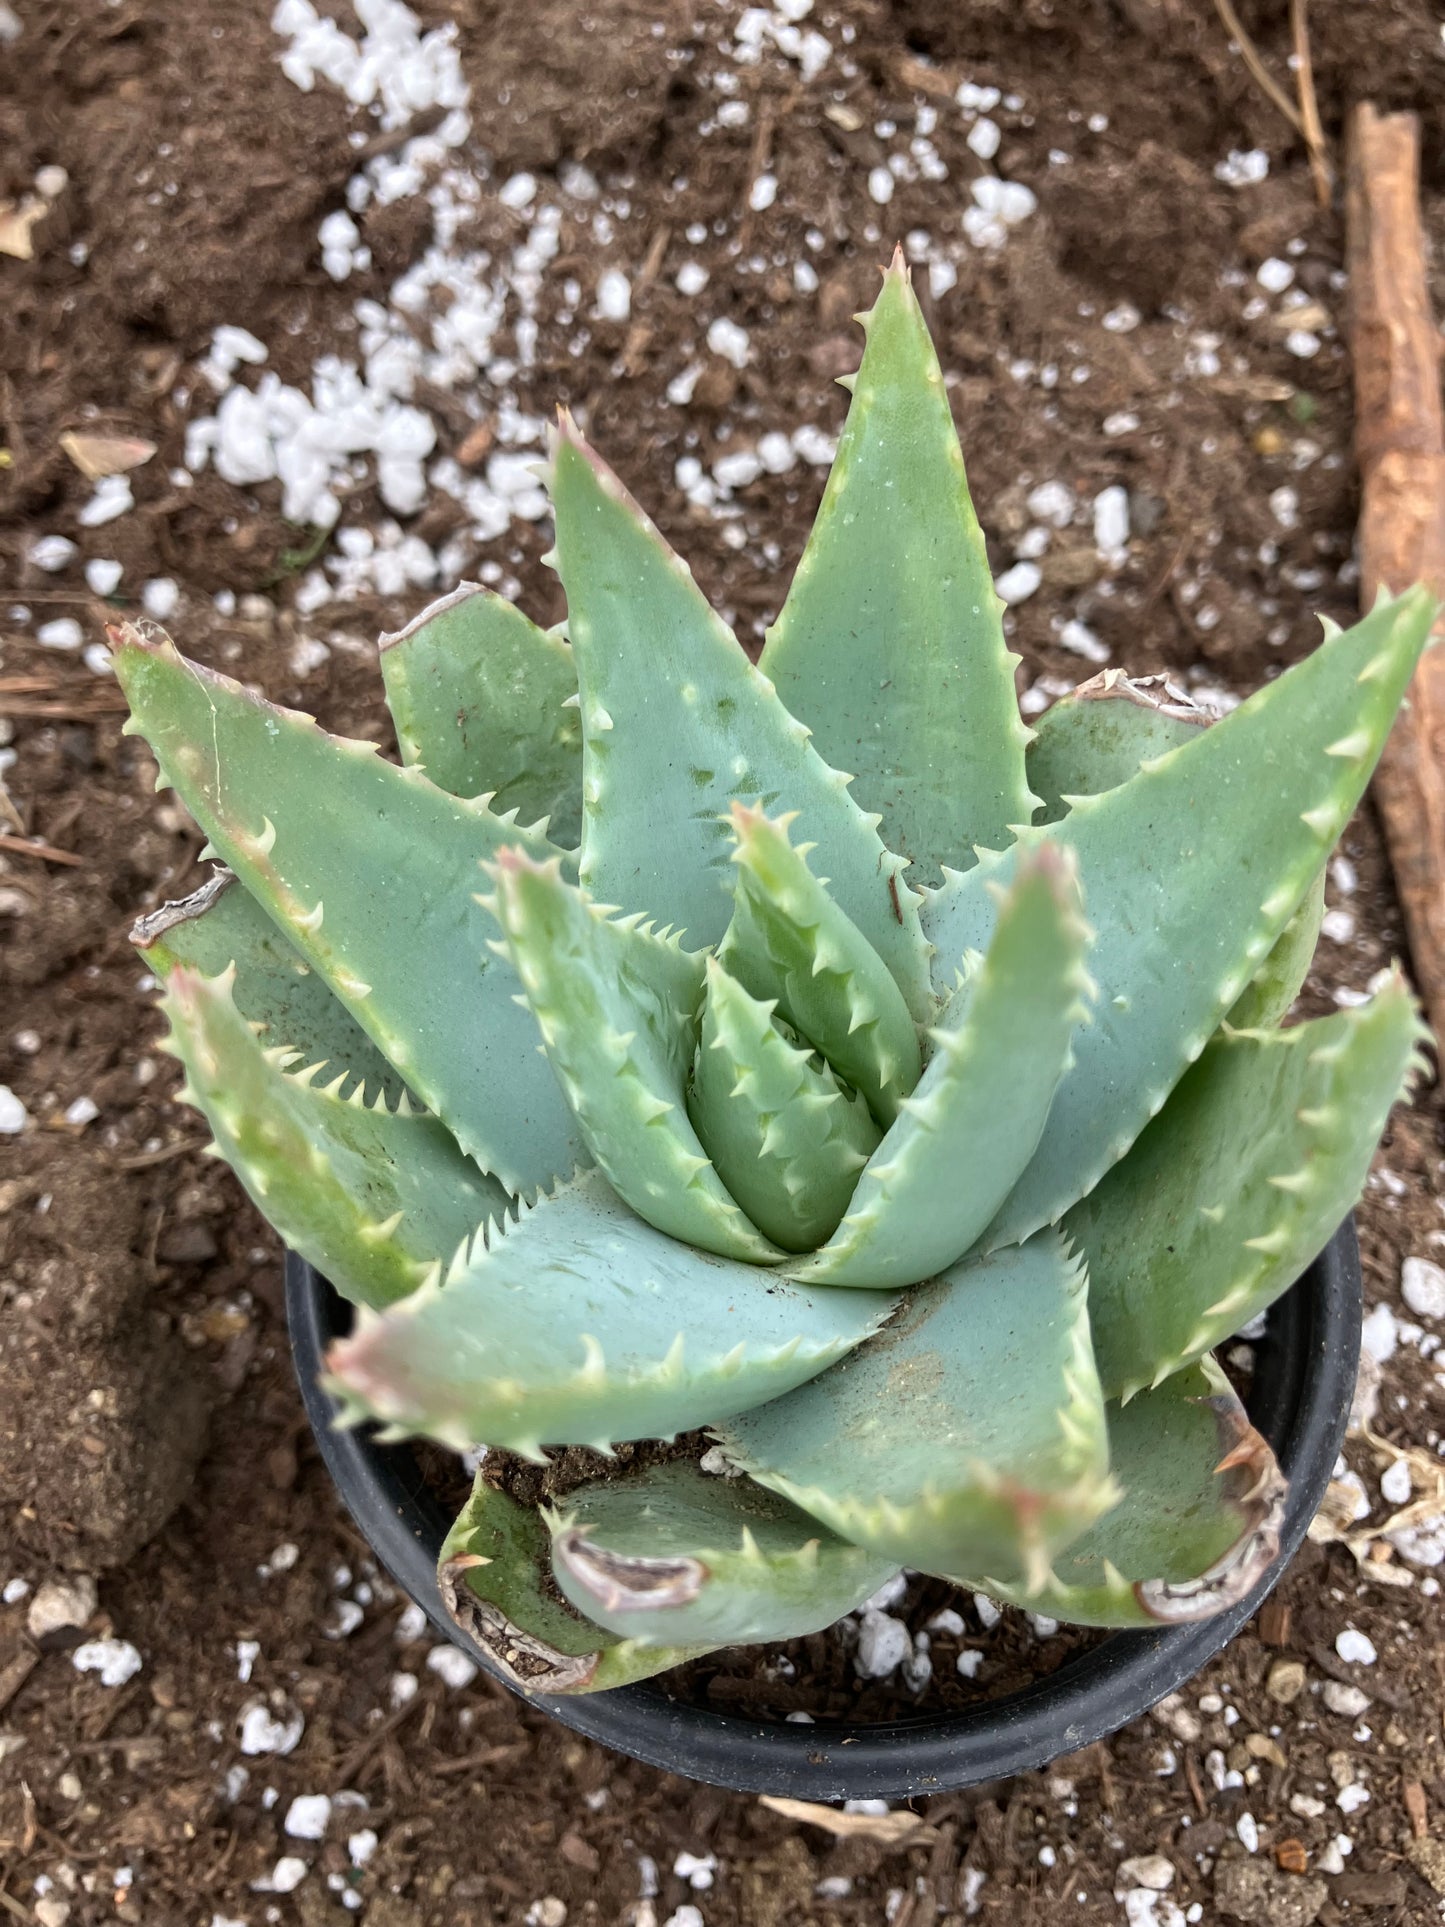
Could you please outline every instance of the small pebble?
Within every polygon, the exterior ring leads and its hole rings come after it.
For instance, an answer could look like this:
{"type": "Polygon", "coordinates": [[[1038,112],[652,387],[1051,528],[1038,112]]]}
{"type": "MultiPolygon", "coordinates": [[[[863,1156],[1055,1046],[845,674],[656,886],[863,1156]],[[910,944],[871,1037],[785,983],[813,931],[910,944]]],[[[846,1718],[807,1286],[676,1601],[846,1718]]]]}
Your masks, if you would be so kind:
{"type": "Polygon", "coordinates": [[[413,1601],[408,1603],[399,1616],[394,1634],[396,1641],[401,1644],[415,1643],[425,1637],[429,1623],[422,1607],[413,1601]]]}
{"type": "Polygon", "coordinates": [[[31,1589],[29,1582],[20,1576],[8,1580],[0,1590],[0,1602],[7,1606],[17,1604],[27,1596],[31,1589]]]}
{"type": "Polygon", "coordinates": [[[479,1669],[471,1658],[453,1645],[435,1646],[428,1654],[426,1662],[428,1669],[436,1673],[448,1687],[457,1690],[465,1688],[475,1680],[479,1669]]]}
{"type": "Polygon", "coordinates": [[[1036,593],[1042,582],[1042,573],[1036,563],[1026,560],[1017,562],[997,578],[995,585],[996,591],[1005,603],[1011,606],[1022,602],[1036,593]]]}
{"type": "Polygon", "coordinates": [[[974,123],[967,137],[967,145],[981,160],[990,161],[997,155],[1001,144],[1001,131],[994,121],[986,117],[981,117],[974,123]]]}
{"type": "Polygon", "coordinates": [[[903,1599],[907,1593],[909,1581],[906,1574],[900,1571],[882,1584],[863,1604],[863,1609],[871,1608],[883,1612],[903,1599]]]}
{"type": "Polygon", "coordinates": [[[1399,1339],[1398,1321],[1389,1305],[1382,1303],[1372,1308],[1364,1320],[1361,1335],[1362,1348],[1378,1363],[1386,1363],[1398,1349],[1399,1339]]]}
{"type": "Polygon", "coordinates": [[[376,1832],[370,1829],[362,1829],[349,1836],[347,1843],[347,1852],[351,1863],[356,1866],[365,1866],[373,1855],[379,1842],[379,1838],[376,1832]]]}
{"type": "Polygon", "coordinates": [[[565,1903],[558,1896],[548,1895],[532,1904],[525,1917],[527,1927],[565,1927],[568,1911],[565,1903]]]}
{"type": "Polygon", "coordinates": [[[1074,493],[1064,482],[1055,480],[1041,484],[1033,489],[1027,497],[1027,507],[1031,516],[1055,529],[1064,529],[1072,520],[1078,503],[1074,493]]]}
{"type": "Polygon", "coordinates": [[[1130,517],[1127,491],[1122,486],[1114,485],[1100,491],[1094,500],[1093,515],[1095,545],[1100,554],[1111,559],[1121,557],[1126,550],[1130,534],[1130,517]]]}
{"type": "Polygon", "coordinates": [[[82,527],[92,528],[102,526],[134,509],[134,498],[129,478],[123,474],[102,477],[96,481],[91,498],[78,510],[77,519],[82,527]]]}
{"type": "Polygon", "coordinates": [[[65,568],[77,553],[76,543],[58,534],[39,538],[30,545],[29,558],[33,566],[47,573],[57,573],[65,568]]]}
{"type": "Polygon", "coordinates": [[[81,1673],[95,1673],[103,1686],[114,1688],[124,1685],[142,1669],[143,1663],[140,1653],[130,1642],[113,1638],[85,1641],[71,1653],[71,1663],[81,1673]]]}
{"type": "Polygon", "coordinates": [[[37,1590],[28,1610],[26,1622],[29,1633],[38,1640],[58,1630],[85,1626],[97,1609],[98,1591],[95,1580],[87,1575],[69,1575],[64,1578],[46,1581],[37,1590]]]}
{"type": "Polygon", "coordinates": [[[675,278],[675,286],[684,296],[691,298],[701,293],[707,285],[709,278],[709,271],[699,263],[691,260],[682,264],[675,278]]]}
{"type": "Polygon", "coordinates": [[[293,1751],[304,1731],[304,1715],[297,1709],[286,1709],[282,1717],[275,1716],[264,1702],[256,1701],[244,1709],[241,1716],[239,1743],[241,1752],[247,1756],[286,1755],[293,1751]]]}
{"type": "Polygon", "coordinates": [[[1445,1320],[1445,1269],[1428,1260],[1410,1256],[1404,1260],[1401,1283],[1402,1295],[1407,1306],[1417,1316],[1434,1320],[1445,1320]]]}
{"type": "Polygon", "coordinates": [[[631,310],[631,284],[627,275],[616,269],[608,269],[599,279],[597,293],[597,313],[604,319],[620,322],[627,319],[631,310]]]}
{"type": "Polygon", "coordinates": [[[80,647],[84,634],[80,622],[71,617],[60,617],[39,625],[35,633],[36,641],[45,647],[61,651],[72,651],[80,647]]]}
{"type": "Polygon", "coordinates": [[[717,1861],[716,1856],[712,1854],[698,1856],[684,1850],[675,1857],[673,1871],[678,1877],[687,1881],[694,1891],[705,1891],[713,1887],[717,1861]]]}
{"type": "Polygon", "coordinates": [[[1407,1504],[1412,1496],[1412,1479],[1409,1463],[1403,1458],[1392,1462],[1380,1476],[1380,1489],[1382,1498],[1388,1503],[1397,1507],[1407,1504]]]}
{"type": "Polygon", "coordinates": [[[1321,1696],[1328,1709],[1342,1717],[1357,1718],[1371,1705],[1370,1696],[1355,1686],[1331,1680],[1325,1682],[1321,1690],[1321,1696]]]}
{"type": "Polygon", "coordinates": [[[1269,170],[1269,156],[1262,149],[1233,150],[1214,169],[1215,177],[1228,186],[1239,188],[1260,183],[1267,177],[1269,170]]]}
{"type": "Polygon", "coordinates": [[[179,604],[180,592],[176,582],[169,578],[155,578],[146,582],[142,591],[142,602],[146,613],[157,621],[164,621],[174,614],[179,604]]]}
{"type": "Polygon", "coordinates": [[[1368,1803],[1371,1797],[1367,1788],[1359,1784],[1355,1783],[1340,1789],[1336,1796],[1336,1804],[1343,1813],[1348,1814],[1357,1811],[1368,1803]]]}
{"type": "Polygon", "coordinates": [[[1278,257],[1270,257],[1261,263],[1256,272],[1256,279],[1266,292],[1274,294],[1282,293],[1292,285],[1296,277],[1296,270],[1292,264],[1278,257]]]}
{"type": "Polygon", "coordinates": [[[1164,1856],[1156,1854],[1129,1858],[1120,1863],[1116,1877],[1116,1886],[1141,1887],[1157,1892],[1166,1891],[1174,1881],[1176,1870],[1173,1864],[1164,1856]]]}
{"type": "Polygon", "coordinates": [[[285,1833],[290,1837],[311,1841],[319,1841],[324,1837],[331,1818],[332,1802],[328,1795],[299,1795],[290,1802],[283,1824],[285,1833]]]}
{"type": "Polygon", "coordinates": [[[23,1131],[28,1119],[28,1114],[22,1102],[8,1086],[0,1085],[0,1135],[17,1135],[23,1131]]]}
{"type": "Polygon", "coordinates": [[[1058,636],[1058,641],[1062,646],[1096,664],[1108,663],[1112,651],[1081,619],[1073,618],[1063,624],[1058,636]]]}
{"type": "Polygon", "coordinates": [[[1236,1822],[1236,1835],[1249,1854],[1257,1852],[1259,1844],[1259,1835],[1257,1823],[1252,1813],[1246,1811],[1240,1814],[1236,1822]]]}
{"type": "Polygon", "coordinates": [[[746,330],[726,317],[718,317],[709,325],[706,338],[709,349],[739,370],[746,365],[750,355],[750,338],[746,330]]]}
{"type": "Polygon", "coordinates": [[[1373,1642],[1366,1634],[1353,1627],[1347,1627],[1335,1637],[1335,1649],[1340,1658],[1348,1663],[1368,1666],[1374,1664],[1378,1656],[1373,1642]]]}
{"type": "Polygon", "coordinates": [[[893,1672],[913,1652],[913,1643],[907,1627],[899,1620],[872,1607],[866,1607],[861,1615],[857,1646],[854,1657],[855,1671],[863,1678],[884,1678],[893,1672]]]}
{"type": "Polygon", "coordinates": [[[286,1855],[277,1861],[271,1875],[253,1883],[253,1890],[260,1892],[289,1893],[295,1890],[305,1878],[309,1869],[306,1861],[296,1856],[286,1855]]]}

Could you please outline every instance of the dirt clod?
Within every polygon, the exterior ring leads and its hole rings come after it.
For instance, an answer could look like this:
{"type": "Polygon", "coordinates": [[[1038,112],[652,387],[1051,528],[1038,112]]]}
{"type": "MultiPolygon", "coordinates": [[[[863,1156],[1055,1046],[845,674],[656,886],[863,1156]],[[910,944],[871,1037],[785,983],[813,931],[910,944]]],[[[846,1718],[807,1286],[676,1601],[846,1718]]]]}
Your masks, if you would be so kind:
{"type": "Polygon", "coordinates": [[[1311,1927],[1330,1893],[1326,1880],[1317,1876],[1298,1877],[1259,1857],[1220,1860],[1214,1875],[1214,1899],[1221,1912],[1234,1918],[1266,1927],[1311,1927]]]}

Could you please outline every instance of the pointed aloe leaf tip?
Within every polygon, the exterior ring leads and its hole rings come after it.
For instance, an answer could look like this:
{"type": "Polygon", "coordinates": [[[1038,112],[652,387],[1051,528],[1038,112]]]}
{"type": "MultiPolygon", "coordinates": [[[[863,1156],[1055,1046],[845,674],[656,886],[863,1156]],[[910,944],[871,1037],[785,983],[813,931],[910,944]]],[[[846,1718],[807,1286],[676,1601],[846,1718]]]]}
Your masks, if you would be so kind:
{"type": "Polygon", "coordinates": [[[904,860],[883,847],[875,825],[849,793],[847,779],[817,756],[808,734],[708,604],[691,575],[611,472],[566,424],[556,437],[553,478],[558,564],[567,598],[584,740],[582,880],[599,897],[672,924],[694,948],[718,942],[728,918],[729,850],[725,812],[733,798],[765,797],[797,811],[802,834],[815,843],[835,899],[883,959],[919,1017],[928,1002],[926,954],[919,937],[916,899],[901,880],[904,860]]]}
{"type": "Polygon", "coordinates": [[[1004,844],[1034,806],[1023,767],[1028,733],[1017,711],[1009,651],[941,370],[904,263],[895,255],[874,308],[862,319],[867,341],[837,455],[812,532],[782,611],[767,639],[760,664],[787,705],[809,725],[821,756],[854,774],[853,793],[864,808],[881,813],[884,842],[911,860],[915,880],[936,886],[945,864],[965,868],[976,846],[1004,844]]]}

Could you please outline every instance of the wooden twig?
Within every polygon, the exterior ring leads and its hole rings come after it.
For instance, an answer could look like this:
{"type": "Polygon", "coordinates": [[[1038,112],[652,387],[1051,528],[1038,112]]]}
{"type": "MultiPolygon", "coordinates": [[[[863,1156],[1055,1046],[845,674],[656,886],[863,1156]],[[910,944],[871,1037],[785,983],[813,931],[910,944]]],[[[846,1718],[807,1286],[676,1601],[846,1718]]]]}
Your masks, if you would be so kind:
{"type": "Polygon", "coordinates": [[[1322,208],[1328,208],[1332,197],[1333,177],[1315,89],[1307,10],[1309,0],[1290,0],[1290,16],[1296,64],[1296,78],[1299,96],[1301,132],[1306,144],[1318,202],[1322,208]]]}
{"type": "Polygon", "coordinates": [[[61,850],[41,841],[32,841],[24,837],[7,833],[0,833],[0,850],[12,854],[27,856],[48,862],[71,867],[81,867],[84,860],[72,853],[61,850]]]}
{"type": "Polygon", "coordinates": [[[1227,32],[1239,47],[1244,64],[1261,89],[1303,139],[1307,137],[1301,111],[1274,80],[1251,38],[1243,26],[1230,0],[1215,0],[1216,9],[1227,32]]]}
{"type": "MultiPolygon", "coordinates": [[[[1368,611],[1382,586],[1398,592],[1420,581],[1445,596],[1445,419],[1440,390],[1440,342],[1430,308],[1419,202],[1419,122],[1413,114],[1380,114],[1368,102],[1356,107],[1350,123],[1346,199],[1351,336],[1356,388],[1356,452],[1364,483],[1359,532],[1362,607],[1368,611]]],[[[1375,786],[1405,919],[1414,974],[1438,1038],[1445,1038],[1445,651],[1437,647],[1423,657],[1376,774],[1375,786]]]]}

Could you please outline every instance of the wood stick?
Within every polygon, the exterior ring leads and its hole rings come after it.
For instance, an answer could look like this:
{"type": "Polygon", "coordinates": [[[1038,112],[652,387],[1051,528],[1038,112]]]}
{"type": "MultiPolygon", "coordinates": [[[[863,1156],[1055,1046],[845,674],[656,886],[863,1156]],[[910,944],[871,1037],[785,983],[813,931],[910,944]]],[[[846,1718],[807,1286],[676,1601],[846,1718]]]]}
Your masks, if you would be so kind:
{"type": "Polygon", "coordinates": [[[1227,33],[1237,44],[1246,67],[1260,88],[1303,138],[1305,131],[1300,110],[1274,80],[1230,0],[1215,0],[1216,9],[1227,33]]]}
{"type": "Polygon", "coordinates": [[[1302,133],[1306,145],[1318,203],[1323,208],[1329,208],[1333,186],[1325,135],[1320,117],[1314,80],[1307,12],[1308,0],[1290,0],[1291,29],[1294,47],[1302,133]]]}
{"type": "MultiPolygon", "coordinates": [[[[1445,419],[1440,390],[1441,343],[1430,308],[1419,202],[1419,121],[1411,114],[1382,115],[1365,102],[1351,116],[1346,197],[1350,319],[1356,390],[1356,451],[1364,485],[1359,530],[1362,609],[1369,610],[1381,586],[1398,593],[1420,580],[1445,597],[1445,419]]],[[[1404,709],[1386,746],[1374,783],[1405,918],[1414,975],[1438,1038],[1445,1039],[1445,650],[1437,646],[1422,658],[1404,709]]]]}
{"type": "Polygon", "coordinates": [[[22,836],[0,833],[0,851],[26,856],[50,863],[74,867],[82,867],[84,859],[72,853],[57,848],[42,841],[32,841],[22,836]]]}

